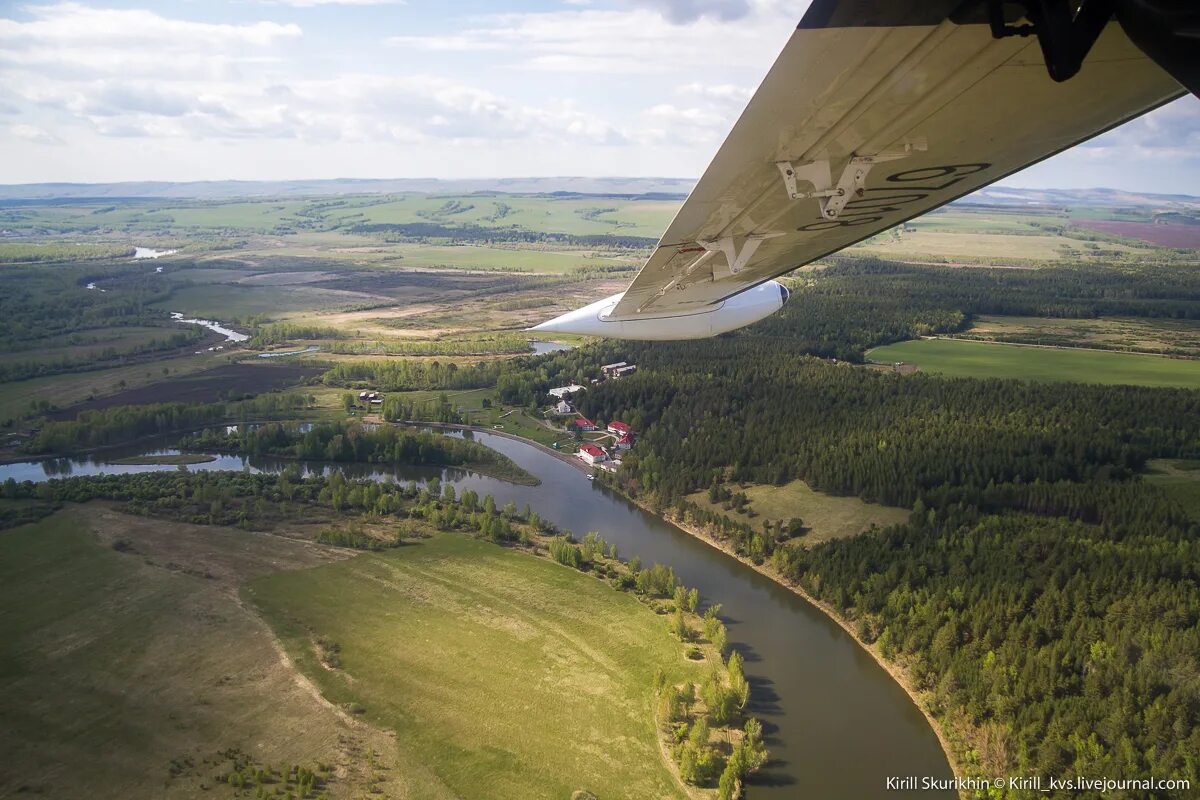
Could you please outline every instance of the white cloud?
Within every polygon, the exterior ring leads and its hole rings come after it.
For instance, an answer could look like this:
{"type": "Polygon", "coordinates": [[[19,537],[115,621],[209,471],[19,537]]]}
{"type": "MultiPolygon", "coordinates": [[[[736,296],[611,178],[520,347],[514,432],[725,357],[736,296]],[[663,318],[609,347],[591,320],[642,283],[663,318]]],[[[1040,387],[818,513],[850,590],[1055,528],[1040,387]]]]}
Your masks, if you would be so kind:
{"type": "Polygon", "coordinates": [[[343,6],[369,6],[392,5],[404,5],[406,0],[260,0],[263,4],[288,6],[295,8],[311,8],[336,5],[343,6]]]}
{"type": "Polygon", "coordinates": [[[1200,152],[1200,104],[1193,97],[1187,96],[1075,148],[1076,157],[1092,159],[1133,158],[1166,159],[1196,159],[1200,152]]]}
{"type": "Polygon", "coordinates": [[[157,79],[191,77],[236,78],[242,65],[264,60],[263,52],[303,35],[299,26],[268,21],[239,24],[218,24],[167,18],[150,10],[90,8],[73,2],[46,6],[31,6],[24,9],[34,17],[26,22],[0,18],[0,71],[30,73],[42,79],[76,79],[87,76],[140,76],[157,79]]]}
{"type": "Polygon", "coordinates": [[[483,17],[456,33],[443,35],[395,35],[386,40],[390,45],[439,52],[500,52],[508,54],[512,66],[551,72],[592,72],[606,75],[686,72],[698,67],[729,69],[750,68],[763,73],[799,18],[798,9],[768,0],[740,3],[682,3],[677,5],[698,8],[747,6],[738,24],[732,25],[714,9],[711,13],[688,13],[675,17],[672,3],[658,2],[642,4],[652,6],[620,9],[575,9],[544,12],[497,14],[483,17]]]}
{"type": "Polygon", "coordinates": [[[751,13],[751,4],[746,0],[632,0],[636,5],[645,6],[658,10],[667,20],[675,24],[686,24],[707,17],[727,22],[743,19],[751,13]]]}
{"type": "Polygon", "coordinates": [[[30,142],[41,144],[52,144],[56,145],[64,143],[60,138],[36,126],[25,124],[17,124],[9,127],[9,132],[17,138],[30,142]]]}
{"type": "Polygon", "coordinates": [[[704,84],[695,82],[678,87],[678,94],[691,95],[724,104],[733,104],[743,108],[753,95],[755,88],[726,84],[704,84]]]}
{"type": "MultiPolygon", "coordinates": [[[[690,102],[631,109],[616,123],[570,99],[515,100],[499,93],[434,74],[388,74],[350,72],[323,77],[301,76],[292,67],[287,47],[303,34],[297,25],[267,21],[230,25],[172,19],[151,11],[94,9],[73,2],[33,8],[29,22],[0,19],[0,78],[16,107],[57,119],[62,125],[83,125],[101,137],[153,139],[294,140],[315,143],[354,142],[428,143],[434,141],[474,142],[483,150],[497,141],[523,142],[533,149],[550,143],[613,146],[661,143],[714,145],[748,94],[736,86],[690,83],[681,89],[690,102]]],[[[490,33],[465,31],[461,36],[420,38],[421,45],[433,49],[513,49],[518,39],[533,34],[543,45],[537,58],[554,59],[590,40],[584,58],[609,58],[620,40],[654,20],[659,31],[672,26],[659,13],[642,9],[565,12],[588,17],[588,31],[559,30],[555,13],[487,17],[490,33]]],[[[631,59],[638,46],[625,42],[624,51],[631,59]]]]}

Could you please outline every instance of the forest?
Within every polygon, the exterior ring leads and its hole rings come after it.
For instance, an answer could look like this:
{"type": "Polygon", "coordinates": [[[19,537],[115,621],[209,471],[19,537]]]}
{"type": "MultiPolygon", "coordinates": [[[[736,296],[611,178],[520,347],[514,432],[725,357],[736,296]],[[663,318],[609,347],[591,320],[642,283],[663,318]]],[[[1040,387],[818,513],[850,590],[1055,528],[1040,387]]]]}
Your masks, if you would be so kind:
{"type": "Polygon", "coordinates": [[[878,642],[884,656],[906,662],[919,687],[933,693],[933,711],[954,726],[960,721],[974,729],[979,764],[1020,774],[1144,777],[1162,775],[1200,781],[1200,677],[1195,656],[1200,652],[1200,550],[1194,526],[1098,525],[1022,513],[988,514],[970,506],[956,505],[940,510],[916,508],[909,524],[808,549],[779,549],[779,571],[856,622],[860,637],[878,642]]]}
{"type": "Polygon", "coordinates": [[[24,449],[29,454],[72,453],[81,450],[124,443],[143,437],[178,432],[219,422],[245,420],[265,416],[289,416],[312,407],[312,397],[298,393],[263,394],[253,399],[227,403],[171,403],[135,406],[119,406],[107,409],[81,412],[75,420],[46,422],[24,449]]]}

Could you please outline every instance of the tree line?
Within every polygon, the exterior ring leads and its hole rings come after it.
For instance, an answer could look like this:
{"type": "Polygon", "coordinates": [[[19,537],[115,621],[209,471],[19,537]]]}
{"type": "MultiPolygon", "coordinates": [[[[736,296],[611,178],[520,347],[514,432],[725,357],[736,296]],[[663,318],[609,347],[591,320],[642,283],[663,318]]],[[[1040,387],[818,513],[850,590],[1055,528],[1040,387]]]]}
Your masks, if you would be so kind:
{"type": "Polygon", "coordinates": [[[506,456],[474,441],[423,431],[406,430],[390,425],[366,425],[357,422],[321,423],[274,422],[251,426],[242,426],[236,431],[210,427],[179,440],[180,448],[321,461],[454,466],[474,465],[498,467],[506,474],[533,479],[506,456]]]}
{"type": "Polygon", "coordinates": [[[30,454],[70,453],[86,449],[119,444],[147,436],[161,435],[220,422],[250,419],[263,416],[290,415],[311,408],[314,402],[311,396],[298,393],[263,394],[252,399],[225,403],[171,403],[118,407],[81,412],[74,421],[48,421],[23,449],[30,454]]]}

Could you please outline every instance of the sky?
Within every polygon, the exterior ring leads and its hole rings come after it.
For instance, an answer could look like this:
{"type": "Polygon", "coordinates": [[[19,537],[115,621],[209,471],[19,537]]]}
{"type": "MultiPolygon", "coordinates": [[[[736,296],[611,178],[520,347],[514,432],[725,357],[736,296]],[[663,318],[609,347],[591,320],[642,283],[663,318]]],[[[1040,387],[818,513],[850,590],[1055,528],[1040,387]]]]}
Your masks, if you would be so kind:
{"type": "MultiPolygon", "coordinates": [[[[538,176],[699,177],[799,20],[805,0],[198,0],[54,2],[0,0],[0,183],[323,178],[478,178],[538,176]]],[[[1006,185],[1033,188],[1111,187],[1140,191],[1200,194],[1200,100],[1188,97],[1006,180],[1006,185]]]]}

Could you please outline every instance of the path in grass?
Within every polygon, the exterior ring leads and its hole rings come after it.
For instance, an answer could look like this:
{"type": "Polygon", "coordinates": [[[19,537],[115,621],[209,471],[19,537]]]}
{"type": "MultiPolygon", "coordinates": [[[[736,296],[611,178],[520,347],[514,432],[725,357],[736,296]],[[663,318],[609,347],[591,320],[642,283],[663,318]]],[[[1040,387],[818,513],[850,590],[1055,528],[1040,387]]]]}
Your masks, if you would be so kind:
{"type": "Polygon", "coordinates": [[[246,593],[270,621],[294,660],[332,702],[360,704],[368,721],[396,731],[399,748],[430,768],[454,793],[475,798],[565,798],[583,788],[603,798],[670,798],[683,796],[659,754],[653,719],[653,674],[662,665],[673,680],[702,679],[702,668],[684,659],[681,646],[668,635],[666,622],[635,600],[600,581],[551,562],[457,535],[441,535],[395,550],[294,573],[269,576],[251,583],[246,593]],[[321,661],[317,641],[336,642],[341,664],[333,670],[321,661]]]}
{"type": "Polygon", "coordinates": [[[1200,361],[1168,358],[1148,355],[1064,348],[1060,349],[949,339],[922,339],[902,342],[873,349],[866,354],[870,360],[883,363],[902,362],[916,364],[922,371],[955,377],[992,378],[1015,378],[1039,381],[1070,381],[1107,384],[1126,384],[1163,387],[1200,388],[1200,361]]]}
{"type": "Polygon", "coordinates": [[[235,588],[246,578],[279,569],[299,569],[350,554],[310,543],[214,526],[198,526],[119,514],[103,504],[93,503],[17,529],[0,531],[0,749],[0,797],[29,796],[115,800],[137,797],[234,799],[235,789],[217,781],[231,766],[217,754],[234,748],[251,755],[258,766],[335,764],[339,775],[326,789],[331,799],[359,797],[376,785],[391,795],[433,797],[438,782],[417,764],[398,761],[387,735],[334,710],[284,660],[265,623],[238,601],[235,588]],[[363,755],[377,751],[388,770],[378,782],[363,755]]]}

